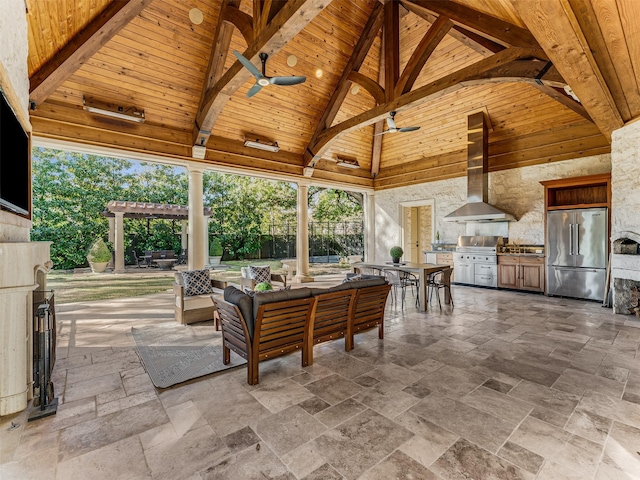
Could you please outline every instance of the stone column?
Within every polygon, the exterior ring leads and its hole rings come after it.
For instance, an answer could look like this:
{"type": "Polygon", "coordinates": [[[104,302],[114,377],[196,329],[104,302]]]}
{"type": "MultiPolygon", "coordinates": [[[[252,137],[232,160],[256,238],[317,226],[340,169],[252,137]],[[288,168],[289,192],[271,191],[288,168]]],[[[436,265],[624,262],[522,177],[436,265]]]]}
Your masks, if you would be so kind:
{"type": "Polygon", "coordinates": [[[209,223],[210,217],[205,215],[204,218],[204,236],[203,243],[204,241],[205,260],[205,264],[209,264],[209,223]]]}
{"type": "Polygon", "coordinates": [[[188,193],[189,205],[189,219],[188,223],[189,227],[188,244],[188,270],[203,269],[205,264],[204,238],[205,230],[203,194],[203,174],[204,168],[200,166],[189,166],[188,170],[189,178],[189,189],[188,193]]]}
{"type": "Polygon", "coordinates": [[[365,261],[370,262],[375,262],[375,195],[373,192],[365,194],[364,203],[364,241],[365,261]]]}
{"type": "Polygon", "coordinates": [[[309,243],[308,220],[308,192],[309,182],[298,181],[297,185],[298,189],[297,202],[297,224],[296,247],[297,271],[295,278],[297,283],[313,282],[313,278],[309,275],[309,243]]]}
{"type": "Polygon", "coordinates": [[[181,245],[182,251],[185,251],[188,247],[188,225],[187,220],[181,220],[181,245]]]}
{"type": "MultiPolygon", "coordinates": [[[[108,241],[113,247],[115,244],[115,217],[108,217],[109,230],[108,235],[108,241]]],[[[114,268],[114,259],[112,255],[112,258],[107,266],[111,268],[114,268]]]]}
{"type": "Polygon", "coordinates": [[[115,264],[114,273],[125,273],[124,248],[124,233],[123,229],[124,223],[124,212],[115,212],[115,238],[114,242],[115,252],[115,264]]]}

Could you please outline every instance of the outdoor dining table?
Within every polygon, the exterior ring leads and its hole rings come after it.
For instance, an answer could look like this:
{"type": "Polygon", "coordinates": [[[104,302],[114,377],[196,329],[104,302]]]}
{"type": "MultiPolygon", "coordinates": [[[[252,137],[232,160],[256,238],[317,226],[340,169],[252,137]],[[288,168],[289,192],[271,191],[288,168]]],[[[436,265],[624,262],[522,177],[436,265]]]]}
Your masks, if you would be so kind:
{"type": "MultiPolygon", "coordinates": [[[[430,275],[452,267],[448,265],[441,265],[429,263],[405,263],[401,264],[385,263],[379,263],[357,262],[352,265],[354,272],[358,269],[365,268],[377,269],[381,271],[388,270],[393,270],[409,272],[417,275],[419,279],[419,287],[418,291],[419,299],[418,311],[427,311],[428,296],[427,293],[427,280],[430,275]]],[[[445,289],[445,303],[450,304],[450,298],[445,289]]]]}

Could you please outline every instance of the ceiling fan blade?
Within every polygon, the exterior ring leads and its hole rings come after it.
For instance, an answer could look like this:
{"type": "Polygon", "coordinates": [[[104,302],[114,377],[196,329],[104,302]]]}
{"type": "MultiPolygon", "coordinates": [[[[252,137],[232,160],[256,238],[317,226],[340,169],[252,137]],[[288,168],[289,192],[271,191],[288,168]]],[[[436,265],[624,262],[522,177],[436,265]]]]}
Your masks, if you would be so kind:
{"type": "Polygon", "coordinates": [[[402,127],[397,130],[400,132],[409,132],[414,131],[420,129],[420,126],[413,126],[409,127],[402,127]]]}
{"type": "Polygon", "coordinates": [[[389,133],[393,133],[397,130],[387,129],[389,130],[385,130],[379,133],[374,134],[374,136],[377,136],[389,133]]]}
{"type": "Polygon", "coordinates": [[[246,96],[248,97],[252,97],[262,89],[262,87],[260,84],[256,83],[249,89],[246,96]]]}
{"type": "Polygon", "coordinates": [[[396,129],[396,125],[393,116],[391,116],[386,118],[387,126],[389,130],[396,129]]]}
{"type": "Polygon", "coordinates": [[[252,73],[256,79],[264,78],[264,77],[257,67],[251,63],[248,59],[238,52],[233,49],[233,53],[247,70],[252,73]]]}
{"type": "Polygon", "coordinates": [[[295,85],[300,84],[306,81],[306,76],[277,76],[275,77],[271,77],[269,81],[271,84],[287,86],[295,85]]]}

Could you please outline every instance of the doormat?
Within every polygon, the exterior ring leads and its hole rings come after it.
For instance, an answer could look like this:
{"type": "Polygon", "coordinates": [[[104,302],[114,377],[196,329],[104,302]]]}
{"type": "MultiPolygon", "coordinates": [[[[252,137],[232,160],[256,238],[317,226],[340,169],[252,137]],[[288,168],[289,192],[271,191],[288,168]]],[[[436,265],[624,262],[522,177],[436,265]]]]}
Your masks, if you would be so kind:
{"type": "Polygon", "coordinates": [[[159,388],[166,388],[196,378],[221,371],[245,365],[247,361],[235,355],[231,356],[231,362],[228,366],[223,364],[223,352],[221,332],[215,331],[213,326],[194,327],[189,325],[171,324],[162,324],[154,326],[132,327],[131,331],[135,342],[136,350],[153,384],[159,388]]]}

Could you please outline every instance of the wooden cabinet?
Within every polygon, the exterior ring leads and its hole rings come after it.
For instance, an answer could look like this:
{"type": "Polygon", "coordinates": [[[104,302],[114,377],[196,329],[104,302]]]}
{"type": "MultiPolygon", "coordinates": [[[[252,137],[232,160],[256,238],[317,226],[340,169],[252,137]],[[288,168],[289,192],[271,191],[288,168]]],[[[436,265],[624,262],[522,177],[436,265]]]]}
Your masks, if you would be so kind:
{"type": "Polygon", "coordinates": [[[498,287],[539,292],[544,292],[544,257],[539,257],[511,255],[500,255],[498,258],[498,287]]]}
{"type": "Polygon", "coordinates": [[[611,174],[600,174],[587,176],[545,181],[540,182],[545,188],[545,207],[546,211],[561,209],[576,208],[609,207],[611,200],[611,174]]]}

